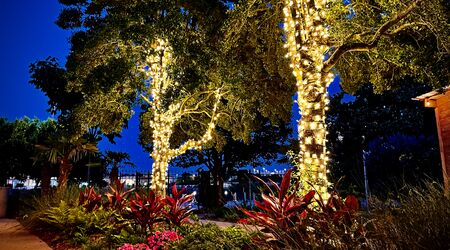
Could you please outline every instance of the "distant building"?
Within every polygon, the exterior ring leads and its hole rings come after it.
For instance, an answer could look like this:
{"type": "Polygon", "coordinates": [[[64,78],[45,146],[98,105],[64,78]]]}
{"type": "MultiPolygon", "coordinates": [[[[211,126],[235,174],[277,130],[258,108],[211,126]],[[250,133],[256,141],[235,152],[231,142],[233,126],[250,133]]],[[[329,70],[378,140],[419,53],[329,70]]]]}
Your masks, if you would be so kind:
{"type": "Polygon", "coordinates": [[[450,174],[450,85],[439,91],[435,90],[421,95],[413,99],[416,100],[423,101],[425,107],[430,108],[434,108],[435,112],[437,128],[438,135],[439,141],[443,175],[445,189],[450,190],[449,182],[450,174]]]}

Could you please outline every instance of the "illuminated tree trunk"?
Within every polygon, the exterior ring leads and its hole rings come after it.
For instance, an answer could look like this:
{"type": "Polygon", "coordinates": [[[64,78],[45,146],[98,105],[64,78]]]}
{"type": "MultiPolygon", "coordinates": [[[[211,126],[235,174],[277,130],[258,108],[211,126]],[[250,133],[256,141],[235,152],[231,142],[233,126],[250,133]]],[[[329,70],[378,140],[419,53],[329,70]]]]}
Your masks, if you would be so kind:
{"type": "Polygon", "coordinates": [[[153,114],[153,118],[150,123],[153,133],[153,150],[151,154],[153,159],[152,172],[152,190],[164,196],[166,195],[167,179],[167,172],[170,161],[174,158],[183,154],[189,150],[200,150],[203,145],[213,138],[211,134],[215,127],[215,124],[219,116],[217,109],[221,96],[220,90],[211,91],[207,91],[205,99],[201,100],[192,107],[187,107],[187,99],[175,101],[167,106],[162,105],[165,92],[176,84],[167,73],[167,66],[174,62],[172,56],[170,47],[166,41],[158,39],[153,47],[155,53],[148,56],[145,63],[144,72],[151,80],[149,91],[150,98],[143,95],[140,96],[148,103],[153,114]],[[200,104],[205,102],[214,97],[215,99],[213,106],[209,115],[210,119],[205,132],[199,140],[189,139],[177,148],[171,148],[170,141],[175,125],[185,116],[196,113],[205,113],[205,110],[201,110],[200,104]]]}
{"type": "Polygon", "coordinates": [[[153,124],[155,124],[153,134],[153,150],[151,154],[153,160],[152,171],[152,189],[156,192],[162,195],[165,195],[166,187],[167,187],[166,183],[168,166],[172,157],[170,150],[170,143],[169,141],[172,133],[171,128],[174,125],[164,121],[168,119],[161,119],[161,114],[156,114],[153,120],[153,124]]]}
{"type": "MultiPolygon", "coordinates": [[[[160,194],[164,196],[166,195],[166,189],[167,185],[166,184],[168,167],[170,160],[165,157],[160,157],[154,156],[156,157],[151,157],[153,158],[152,173],[152,188],[155,192],[160,194]]],[[[160,152],[155,152],[151,154],[154,155],[160,154],[160,152]]]]}
{"type": "Polygon", "coordinates": [[[298,169],[293,173],[300,181],[304,189],[309,189],[311,184],[324,198],[328,197],[327,189],[329,185],[327,178],[327,164],[326,135],[325,113],[328,103],[327,88],[333,78],[332,74],[324,71],[324,55],[329,48],[327,44],[328,35],[325,26],[325,12],[323,11],[326,7],[327,1],[301,0],[285,0],[285,6],[284,10],[285,18],[284,27],[286,35],[286,46],[288,50],[287,58],[290,58],[291,64],[296,81],[298,101],[301,117],[298,124],[298,128],[300,148],[298,169]]]}

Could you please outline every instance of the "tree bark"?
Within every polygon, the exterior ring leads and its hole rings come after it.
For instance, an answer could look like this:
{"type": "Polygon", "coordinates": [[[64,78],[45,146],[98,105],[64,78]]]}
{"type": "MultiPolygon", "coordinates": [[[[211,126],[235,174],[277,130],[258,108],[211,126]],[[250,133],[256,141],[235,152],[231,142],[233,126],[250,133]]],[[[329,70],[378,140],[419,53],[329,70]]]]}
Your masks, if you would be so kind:
{"type": "Polygon", "coordinates": [[[218,207],[223,207],[225,203],[224,194],[224,179],[222,175],[218,175],[217,192],[218,195],[216,203],[218,207]]]}
{"type": "MultiPolygon", "coordinates": [[[[301,180],[304,192],[312,188],[317,190],[322,195],[326,194],[328,185],[326,163],[327,156],[326,145],[326,135],[325,112],[328,100],[326,89],[326,86],[322,86],[324,91],[299,92],[299,100],[298,100],[301,112],[301,118],[298,122],[300,151],[299,158],[300,163],[297,170],[294,175],[301,180]]],[[[316,79],[308,79],[311,81],[317,82],[316,79]]]]}
{"type": "Polygon", "coordinates": [[[299,108],[301,112],[301,118],[298,122],[298,126],[300,150],[297,169],[293,174],[301,183],[303,192],[311,189],[310,185],[312,185],[325,200],[328,194],[327,190],[328,186],[326,166],[327,162],[325,114],[328,102],[327,87],[331,83],[332,77],[324,67],[324,55],[329,47],[327,46],[328,36],[326,28],[325,17],[320,10],[325,7],[324,2],[320,1],[297,1],[297,5],[288,0],[285,0],[285,6],[284,10],[285,18],[285,26],[284,26],[288,51],[287,55],[291,60],[291,65],[296,81],[299,108]]]}
{"type": "Polygon", "coordinates": [[[166,155],[158,151],[154,151],[153,150],[152,155],[154,161],[152,167],[152,190],[158,194],[162,196],[166,196],[166,192],[167,188],[166,184],[167,178],[167,172],[170,158],[166,155]]]}
{"type": "Polygon", "coordinates": [[[119,179],[119,177],[118,166],[113,166],[111,170],[109,178],[110,180],[110,184],[112,185],[116,183],[119,179]]]}
{"type": "Polygon", "coordinates": [[[72,163],[66,158],[62,160],[61,161],[59,168],[58,185],[58,190],[61,190],[59,191],[66,189],[70,173],[73,167],[72,163]]]}
{"type": "Polygon", "coordinates": [[[46,196],[50,194],[51,177],[52,173],[50,165],[48,163],[44,163],[41,170],[41,195],[46,196]]]}

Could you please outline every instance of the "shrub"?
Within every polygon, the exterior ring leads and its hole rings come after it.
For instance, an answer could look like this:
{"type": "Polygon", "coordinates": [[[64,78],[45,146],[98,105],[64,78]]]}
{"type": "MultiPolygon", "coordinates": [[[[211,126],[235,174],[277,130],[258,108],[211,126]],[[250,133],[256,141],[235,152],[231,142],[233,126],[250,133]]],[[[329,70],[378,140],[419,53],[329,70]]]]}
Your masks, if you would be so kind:
{"type": "Polygon", "coordinates": [[[305,247],[297,245],[304,243],[297,239],[304,239],[308,234],[306,226],[303,222],[307,215],[307,207],[311,202],[315,193],[313,190],[304,196],[299,196],[297,191],[298,185],[295,186],[293,192],[288,192],[290,185],[292,170],[288,170],[284,176],[280,186],[271,180],[271,183],[275,190],[271,188],[263,181],[256,177],[266,188],[270,194],[261,193],[262,201],[255,201],[255,205],[261,212],[252,211],[242,208],[241,209],[248,218],[239,221],[242,223],[251,223],[261,227],[263,232],[271,234],[277,241],[285,246],[292,246],[305,247]]]}
{"type": "Polygon", "coordinates": [[[299,191],[299,184],[290,185],[291,179],[291,169],[284,176],[280,186],[271,180],[270,182],[274,188],[270,188],[265,182],[258,178],[261,183],[262,183],[270,193],[261,195],[262,201],[255,201],[255,207],[261,211],[252,211],[242,208],[241,209],[248,217],[240,222],[247,223],[252,223],[262,228],[261,231],[267,234],[265,240],[274,248],[292,248],[296,249],[315,248],[349,248],[360,247],[364,242],[364,231],[360,223],[358,223],[356,214],[359,208],[357,199],[353,196],[348,196],[344,202],[335,192],[326,202],[319,195],[313,200],[316,192],[310,191],[304,196],[298,195],[299,191]],[[287,191],[291,186],[291,192],[287,191]]]}
{"type": "Polygon", "coordinates": [[[450,249],[450,242],[449,238],[450,226],[450,196],[445,194],[443,187],[435,183],[426,183],[425,188],[411,187],[407,188],[407,193],[401,196],[401,204],[399,208],[386,208],[374,212],[373,219],[373,223],[374,229],[370,236],[370,243],[377,248],[383,248],[395,246],[401,249],[450,249]]]}
{"type": "Polygon", "coordinates": [[[85,208],[78,206],[70,206],[63,201],[62,200],[58,206],[50,208],[42,213],[41,221],[47,230],[59,232],[63,237],[72,241],[78,244],[86,243],[89,238],[89,236],[97,234],[107,235],[114,234],[120,234],[120,230],[126,226],[127,222],[121,219],[120,215],[116,211],[99,209],[88,213],[85,208]]]}
{"type": "Polygon", "coordinates": [[[77,204],[78,198],[80,191],[78,187],[74,185],[70,185],[65,189],[61,190],[58,192],[52,192],[51,194],[42,196],[38,195],[32,197],[24,202],[24,213],[23,217],[25,225],[29,227],[36,228],[40,228],[41,219],[44,212],[51,208],[59,206],[62,201],[69,206],[76,206],[77,204]]]}
{"type": "Polygon", "coordinates": [[[110,185],[109,187],[110,191],[106,194],[107,200],[107,204],[106,202],[105,206],[111,209],[115,209],[121,211],[124,209],[127,204],[127,199],[130,194],[135,189],[131,189],[126,191],[125,188],[125,182],[120,182],[120,180],[116,180],[115,183],[110,185]]]}
{"type": "Polygon", "coordinates": [[[178,192],[176,185],[174,184],[172,188],[172,197],[167,196],[163,200],[164,204],[168,206],[168,210],[162,211],[166,219],[173,225],[177,227],[181,226],[181,225],[187,221],[193,210],[190,205],[190,203],[193,199],[193,195],[183,195],[186,190],[184,187],[178,192]]]}
{"type": "Polygon", "coordinates": [[[319,196],[315,203],[319,206],[315,209],[309,209],[308,223],[310,227],[314,228],[313,233],[315,245],[317,245],[323,248],[351,249],[360,247],[366,244],[365,231],[364,227],[359,221],[360,218],[357,213],[359,212],[359,203],[357,198],[352,195],[348,195],[345,200],[341,199],[337,192],[333,192],[330,197],[326,202],[319,196]]]}
{"type": "Polygon", "coordinates": [[[257,246],[251,245],[250,235],[244,229],[237,227],[231,227],[220,229],[216,224],[207,224],[203,225],[193,225],[184,227],[184,238],[171,244],[172,249],[189,250],[218,249],[229,250],[247,249],[251,247],[253,248],[257,246]]]}
{"type": "Polygon", "coordinates": [[[163,214],[164,203],[159,195],[156,195],[152,190],[147,194],[141,194],[135,193],[135,196],[130,199],[129,204],[130,209],[131,213],[131,217],[136,223],[140,225],[142,232],[146,232],[147,229],[151,233],[156,225],[156,224],[164,221],[163,214]]]}
{"type": "Polygon", "coordinates": [[[90,212],[97,209],[102,206],[102,195],[97,193],[96,192],[94,188],[95,187],[88,188],[86,187],[84,191],[80,191],[79,199],[78,200],[78,206],[82,206],[88,211],[86,212],[90,212]]]}
{"type": "Polygon", "coordinates": [[[167,249],[170,242],[179,240],[183,238],[183,237],[179,235],[174,231],[165,231],[161,232],[157,231],[152,235],[147,238],[148,245],[152,250],[163,249],[167,249]]]}

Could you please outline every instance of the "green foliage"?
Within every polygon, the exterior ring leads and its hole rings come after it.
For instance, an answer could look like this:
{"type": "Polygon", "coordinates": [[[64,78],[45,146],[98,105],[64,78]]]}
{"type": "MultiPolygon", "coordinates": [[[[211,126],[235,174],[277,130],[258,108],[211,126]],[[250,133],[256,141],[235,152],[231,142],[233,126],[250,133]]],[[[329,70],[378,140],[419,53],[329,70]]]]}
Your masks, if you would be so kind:
{"type": "Polygon", "coordinates": [[[116,211],[99,209],[88,213],[83,207],[77,206],[71,206],[62,201],[61,200],[59,206],[53,207],[43,212],[40,220],[44,223],[43,226],[49,230],[53,230],[61,233],[67,239],[71,240],[76,244],[86,243],[89,236],[97,234],[108,235],[114,232],[120,232],[120,228],[125,227],[124,221],[116,211]]]}
{"type": "Polygon", "coordinates": [[[24,216],[24,221],[27,226],[35,230],[44,231],[50,231],[58,234],[60,237],[54,240],[67,240],[76,245],[82,245],[86,248],[97,246],[102,246],[108,248],[124,242],[142,242],[144,236],[135,233],[130,220],[124,218],[119,210],[104,208],[99,201],[99,195],[94,193],[91,188],[82,192],[75,186],[68,186],[67,189],[44,196],[38,197],[34,197],[28,204],[30,212],[24,216]],[[79,195],[87,199],[82,203],[77,199],[79,195]],[[87,206],[94,205],[94,207],[87,206]]]}
{"type": "Polygon", "coordinates": [[[35,230],[44,231],[50,231],[59,235],[62,239],[84,248],[93,248],[102,247],[109,248],[128,243],[141,243],[145,241],[145,237],[156,228],[177,228],[185,225],[192,211],[189,203],[192,199],[192,195],[185,195],[183,190],[178,191],[175,186],[172,190],[174,196],[163,198],[153,192],[130,195],[135,189],[125,191],[123,183],[118,182],[110,187],[110,191],[104,195],[96,192],[94,188],[87,188],[83,191],[76,187],[72,186],[49,195],[34,198],[28,204],[30,212],[24,216],[26,225],[35,230]]]}
{"type": "Polygon", "coordinates": [[[404,193],[401,197],[401,205],[395,208],[383,206],[376,209],[373,213],[373,223],[374,229],[372,234],[367,236],[372,237],[371,243],[373,248],[390,248],[395,247],[398,249],[448,249],[450,245],[448,238],[448,233],[450,229],[450,198],[448,194],[445,194],[442,185],[432,182],[428,182],[421,188],[410,186],[406,187],[404,193]]]}
{"type": "Polygon", "coordinates": [[[365,150],[366,166],[369,172],[368,176],[370,188],[373,193],[382,195],[386,193],[386,188],[392,189],[402,186],[405,182],[410,184],[417,183],[426,176],[440,179],[439,152],[435,131],[435,120],[433,110],[423,108],[422,104],[411,99],[430,90],[430,88],[413,82],[409,79],[404,79],[400,88],[394,91],[386,91],[382,94],[374,94],[371,85],[366,85],[357,92],[354,100],[346,102],[342,93],[331,98],[330,108],[327,114],[327,122],[329,134],[327,138],[330,152],[330,162],[331,178],[334,183],[342,177],[345,177],[338,188],[346,190],[351,186],[356,186],[356,191],[362,193],[364,189],[363,160],[363,150],[365,150]]]}
{"type": "Polygon", "coordinates": [[[80,193],[80,189],[74,185],[69,185],[67,188],[58,192],[53,192],[47,195],[39,195],[33,196],[23,201],[24,205],[23,216],[25,224],[31,227],[39,227],[40,223],[40,219],[43,215],[43,213],[51,208],[59,206],[62,202],[68,206],[76,206],[78,202],[78,198],[80,193]]]}
{"type": "Polygon", "coordinates": [[[60,66],[56,58],[49,57],[45,60],[36,62],[30,65],[30,83],[43,92],[44,92],[49,99],[48,103],[49,107],[48,111],[53,114],[55,114],[60,111],[62,117],[66,116],[76,103],[80,101],[82,96],[78,93],[69,92],[66,88],[68,83],[67,81],[66,72],[64,68],[60,66]]]}
{"type": "Polygon", "coordinates": [[[20,179],[26,179],[28,175],[29,177],[40,179],[40,168],[32,165],[37,165],[34,158],[35,150],[35,144],[43,142],[46,137],[47,136],[55,131],[56,127],[56,121],[49,119],[45,121],[41,121],[38,119],[31,119],[27,117],[10,122],[4,118],[0,118],[0,185],[6,184],[6,178],[13,177],[20,179]]]}
{"type": "Polygon", "coordinates": [[[175,243],[171,247],[174,249],[184,249],[188,250],[201,249],[212,249],[235,250],[248,248],[251,245],[249,233],[243,229],[238,227],[229,227],[222,229],[214,224],[206,224],[204,225],[194,225],[185,227],[183,232],[181,232],[184,237],[183,239],[175,243]]]}
{"type": "Polygon", "coordinates": [[[369,82],[374,85],[374,90],[378,92],[397,88],[405,76],[412,76],[420,82],[429,84],[436,88],[444,86],[448,83],[450,72],[448,67],[450,58],[449,21],[450,6],[446,0],[431,0],[427,1],[403,0],[386,1],[382,0],[372,1],[359,0],[361,1],[335,1],[328,10],[327,17],[331,39],[335,45],[332,51],[336,50],[342,44],[353,46],[359,43],[372,44],[369,50],[362,52],[350,52],[343,55],[336,65],[336,69],[339,73],[345,91],[353,93],[362,85],[369,82]],[[393,20],[415,3],[417,7],[411,9],[406,16],[394,23],[385,30],[381,29],[388,21],[393,20]]]}
{"type": "MultiPolygon", "coordinates": [[[[100,127],[105,134],[116,134],[126,127],[136,105],[141,105],[141,142],[147,148],[151,148],[152,130],[149,123],[153,116],[143,101],[139,98],[139,94],[148,91],[148,85],[137,71],[136,62],[142,61],[147,55],[149,46],[160,36],[164,36],[174,49],[174,55],[177,59],[177,65],[172,65],[169,74],[179,85],[170,87],[164,97],[163,108],[167,108],[172,103],[192,97],[192,103],[198,103],[201,92],[223,86],[227,93],[221,104],[225,115],[217,122],[219,126],[231,132],[233,138],[247,140],[253,131],[264,125],[261,118],[268,118],[272,123],[289,121],[293,85],[285,83],[286,78],[292,78],[282,53],[276,53],[282,50],[281,28],[277,30],[278,37],[264,25],[259,25],[256,17],[252,21],[252,30],[235,36],[228,29],[229,7],[221,1],[173,1],[160,0],[124,2],[116,1],[70,1],[62,12],[57,23],[60,27],[76,31],[70,40],[72,48],[66,64],[66,72],[61,73],[59,65],[51,60],[35,63],[31,69],[33,82],[37,86],[52,86],[50,82],[58,82],[61,90],[40,87],[51,99],[50,108],[63,111],[67,106],[69,111],[62,114],[64,122],[73,133],[80,134],[87,127],[100,127]],[[65,105],[65,99],[60,99],[56,94],[60,91],[69,93],[78,98],[74,105],[65,105]],[[229,41],[229,37],[239,37],[239,43],[244,43],[248,46],[237,46],[236,41],[229,41]],[[259,40],[256,35],[261,29],[267,41],[259,40]]],[[[178,130],[172,141],[174,145],[179,145],[189,138],[197,138],[205,128],[204,123],[208,118],[202,111],[197,114],[184,118],[174,129],[178,130]]],[[[270,27],[278,27],[279,18],[270,18],[270,27]]],[[[219,134],[212,136],[219,142],[224,141],[219,134]]],[[[202,110],[209,109],[207,104],[202,110]]]]}

